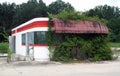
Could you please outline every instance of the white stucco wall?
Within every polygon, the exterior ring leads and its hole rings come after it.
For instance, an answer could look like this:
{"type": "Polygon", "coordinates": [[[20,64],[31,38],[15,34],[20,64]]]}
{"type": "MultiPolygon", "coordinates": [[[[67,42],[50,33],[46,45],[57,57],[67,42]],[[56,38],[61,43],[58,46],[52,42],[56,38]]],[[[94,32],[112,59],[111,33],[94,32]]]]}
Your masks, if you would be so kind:
{"type": "MultiPolygon", "coordinates": [[[[29,32],[42,31],[48,31],[48,27],[36,27],[38,28],[34,28],[19,32],[16,31],[13,35],[12,33],[12,36],[16,36],[16,54],[18,55],[27,56],[26,47],[25,45],[22,45],[22,34],[29,32]]],[[[48,46],[34,46],[34,50],[33,48],[30,53],[31,56],[32,54],[31,53],[33,53],[34,59],[37,61],[49,61],[49,57],[50,59],[49,54],[48,46]]],[[[31,23],[29,20],[27,23],[23,24],[22,25],[17,27],[11,30],[15,30],[19,28],[20,27],[24,26],[29,23],[31,23]]],[[[45,18],[47,19],[42,19],[46,21],[49,19],[45,18]]],[[[32,22],[36,21],[36,20],[33,19],[32,22]]],[[[39,18],[37,18],[37,21],[40,21],[39,20],[39,18]]],[[[33,46],[28,47],[30,48],[33,46]]],[[[40,19],[41,21],[43,20],[41,19],[40,19]]]]}
{"type": "Polygon", "coordinates": [[[37,46],[35,47],[34,48],[34,55],[35,61],[49,61],[49,51],[47,46],[37,46]]]}
{"type": "Polygon", "coordinates": [[[22,46],[22,41],[21,40],[22,38],[20,33],[18,33],[14,36],[16,36],[16,54],[26,56],[26,47],[24,46],[22,46]]]}

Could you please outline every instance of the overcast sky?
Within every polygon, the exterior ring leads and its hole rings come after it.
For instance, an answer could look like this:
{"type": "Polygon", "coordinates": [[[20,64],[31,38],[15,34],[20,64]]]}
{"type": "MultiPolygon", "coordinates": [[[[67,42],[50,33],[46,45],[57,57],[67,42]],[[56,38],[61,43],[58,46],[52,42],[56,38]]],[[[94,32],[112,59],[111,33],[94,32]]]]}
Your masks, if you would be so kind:
{"type": "MultiPolygon", "coordinates": [[[[120,8],[120,0],[63,0],[61,1],[68,2],[78,11],[85,11],[95,7],[96,6],[101,5],[105,5],[106,4],[112,6],[116,6],[120,8]]],[[[29,0],[0,0],[0,3],[4,2],[13,3],[13,2],[17,4],[20,4],[24,2],[27,2],[29,0]]],[[[48,5],[52,2],[57,1],[55,0],[44,0],[42,1],[46,3],[46,5],[48,5]]]]}

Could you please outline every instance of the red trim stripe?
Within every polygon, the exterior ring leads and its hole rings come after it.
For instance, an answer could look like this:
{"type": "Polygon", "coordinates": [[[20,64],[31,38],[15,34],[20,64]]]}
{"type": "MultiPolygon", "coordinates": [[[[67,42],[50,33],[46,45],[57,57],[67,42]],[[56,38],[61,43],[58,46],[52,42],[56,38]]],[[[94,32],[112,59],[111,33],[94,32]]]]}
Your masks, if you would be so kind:
{"type": "Polygon", "coordinates": [[[14,31],[13,29],[12,34],[15,34],[15,30],[14,31]]]}
{"type": "MultiPolygon", "coordinates": [[[[48,46],[48,44],[30,44],[30,46],[48,46]]],[[[22,44],[22,46],[25,46],[25,44],[22,44]]]]}
{"type": "Polygon", "coordinates": [[[37,21],[32,23],[31,23],[27,25],[17,29],[17,32],[19,32],[27,30],[32,28],[43,27],[48,27],[48,21],[37,21]]]}
{"type": "Polygon", "coordinates": [[[31,23],[27,25],[26,25],[15,30],[12,31],[12,34],[15,34],[16,32],[15,31],[17,30],[17,33],[19,32],[20,32],[30,29],[40,27],[48,27],[48,21],[36,21],[31,23]]]}
{"type": "Polygon", "coordinates": [[[48,44],[30,44],[30,46],[48,46],[48,44]]]}

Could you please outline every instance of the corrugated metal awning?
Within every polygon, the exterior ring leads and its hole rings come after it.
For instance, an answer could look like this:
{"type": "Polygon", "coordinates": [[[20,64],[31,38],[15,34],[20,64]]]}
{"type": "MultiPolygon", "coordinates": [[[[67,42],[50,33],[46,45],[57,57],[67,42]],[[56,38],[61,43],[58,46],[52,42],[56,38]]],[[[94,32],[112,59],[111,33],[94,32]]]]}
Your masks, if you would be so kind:
{"type": "Polygon", "coordinates": [[[104,34],[108,34],[108,30],[107,26],[102,23],[93,21],[84,21],[86,20],[82,21],[84,20],[78,21],[69,20],[65,21],[61,20],[62,19],[53,18],[53,21],[56,33],[91,33],[104,34]]]}

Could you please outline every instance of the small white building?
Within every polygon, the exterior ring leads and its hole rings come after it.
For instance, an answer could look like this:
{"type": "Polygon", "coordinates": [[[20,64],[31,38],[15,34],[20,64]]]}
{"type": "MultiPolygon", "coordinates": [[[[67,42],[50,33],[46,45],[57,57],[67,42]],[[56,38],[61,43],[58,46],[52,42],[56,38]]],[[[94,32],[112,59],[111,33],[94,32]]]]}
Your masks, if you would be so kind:
{"type": "MultiPolygon", "coordinates": [[[[24,23],[13,29],[12,30],[12,34],[9,39],[10,41],[10,47],[13,53],[16,53],[14,54],[26,57],[30,57],[34,59],[36,61],[40,61],[44,62],[45,61],[49,61],[50,59],[50,53],[48,47],[49,49],[47,42],[47,36],[46,36],[49,26],[48,28],[49,19],[47,18],[35,18],[31,20],[25,23],[24,23]]],[[[60,19],[54,18],[52,19],[53,25],[52,29],[53,29],[55,33],[52,34],[52,40],[54,43],[52,44],[58,44],[65,40],[64,39],[61,34],[65,34],[63,33],[69,34],[67,33],[72,34],[78,34],[76,35],[83,34],[108,34],[108,29],[103,23],[90,21],[83,21],[81,20],[76,23],[75,21],[69,20],[67,22],[60,19]]]]}
{"type": "Polygon", "coordinates": [[[18,55],[26,57],[26,56],[33,57],[35,61],[48,61],[50,60],[49,55],[51,53],[49,53],[47,41],[46,37],[46,33],[48,30],[48,20],[50,19],[46,18],[35,18],[31,20],[22,24],[17,27],[12,29],[12,35],[10,37],[10,45],[12,52],[16,54],[17,55],[18,55]]]}

